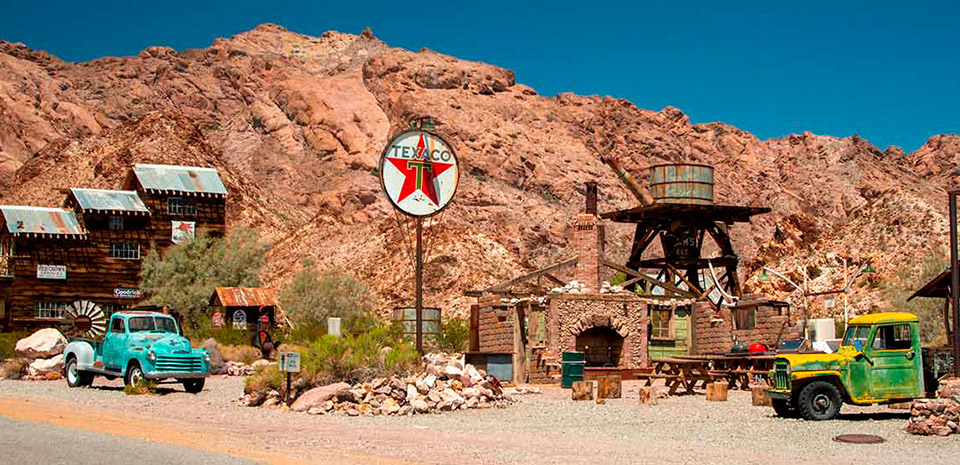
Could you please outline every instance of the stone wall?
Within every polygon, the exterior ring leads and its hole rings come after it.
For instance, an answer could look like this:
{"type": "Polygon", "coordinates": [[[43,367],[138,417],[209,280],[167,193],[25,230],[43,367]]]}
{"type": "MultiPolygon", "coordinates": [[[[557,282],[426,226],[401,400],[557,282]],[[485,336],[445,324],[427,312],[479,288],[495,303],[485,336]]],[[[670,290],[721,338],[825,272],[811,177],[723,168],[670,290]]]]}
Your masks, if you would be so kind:
{"type": "Polygon", "coordinates": [[[514,352],[514,327],[516,320],[516,311],[515,307],[499,306],[484,306],[479,309],[479,351],[484,352],[514,352]]]}
{"type": "Polygon", "coordinates": [[[548,348],[556,354],[576,350],[576,338],[581,332],[592,327],[609,327],[624,337],[619,366],[627,368],[636,368],[648,366],[646,303],[633,294],[550,294],[549,299],[548,319],[549,323],[548,348]]]}
{"type": "Polygon", "coordinates": [[[699,354],[726,352],[732,349],[734,337],[740,342],[747,344],[759,342],[773,348],[778,340],[794,339],[799,337],[799,333],[795,324],[790,323],[790,318],[788,312],[781,316],[781,308],[760,302],[755,305],[746,305],[756,313],[754,329],[734,329],[733,315],[730,308],[725,307],[716,313],[709,303],[701,302],[693,306],[695,330],[693,339],[694,351],[699,354]]]}

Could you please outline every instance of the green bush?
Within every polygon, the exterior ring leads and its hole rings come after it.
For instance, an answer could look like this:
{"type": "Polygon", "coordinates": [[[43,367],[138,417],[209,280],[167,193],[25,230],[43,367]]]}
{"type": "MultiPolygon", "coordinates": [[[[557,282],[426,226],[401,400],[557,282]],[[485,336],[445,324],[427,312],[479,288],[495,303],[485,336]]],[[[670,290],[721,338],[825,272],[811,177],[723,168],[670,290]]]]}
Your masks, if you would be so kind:
{"type": "Polygon", "coordinates": [[[468,342],[469,342],[470,330],[469,322],[463,318],[451,318],[442,322],[435,338],[435,345],[438,351],[453,353],[466,351],[468,342]]]}
{"type": "MultiPolygon", "coordinates": [[[[325,327],[328,317],[342,317],[345,329],[350,325],[353,318],[360,318],[356,323],[364,322],[364,315],[371,315],[373,299],[367,287],[353,276],[338,269],[329,269],[320,273],[316,270],[314,262],[310,260],[304,260],[301,269],[295,275],[293,279],[280,293],[280,301],[286,313],[293,321],[295,326],[306,325],[311,328],[325,327]]],[[[362,332],[363,329],[358,328],[357,333],[362,332]]]]}
{"type": "Polygon", "coordinates": [[[285,385],[285,377],[284,373],[280,372],[276,365],[264,365],[259,367],[255,370],[254,374],[246,378],[244,382],[244,394],[250,394],[256,392],[264,393],[272,389],[281,392],[285,385]]]}
{"type": "Polygon", "coordinates": [[[15,349],[16,342],[21,339],[29,336],[29,332],[19,331],[20,332],[0,333],[0,362],[17,357],[16,356],[15,349]]]}
{"type": "Polygon", "coordinates": [[[157,394],[157,381],[144,379],[140,381],[135,385],[124,385],[124,393],[128,395],[132,395],[157,394]]]}
{"type": "Polygon", "coordinates": [[[419,367],[420,357],[412,344],[402,341],[399,328],[395,325],[382,324],[369,331],[353,337],[348,336],[339,338],[325,335],[314,341],[302,351],[302,376],[313,384],[338,381],[360,381],[382,376],[403,375],[419,367]]]}

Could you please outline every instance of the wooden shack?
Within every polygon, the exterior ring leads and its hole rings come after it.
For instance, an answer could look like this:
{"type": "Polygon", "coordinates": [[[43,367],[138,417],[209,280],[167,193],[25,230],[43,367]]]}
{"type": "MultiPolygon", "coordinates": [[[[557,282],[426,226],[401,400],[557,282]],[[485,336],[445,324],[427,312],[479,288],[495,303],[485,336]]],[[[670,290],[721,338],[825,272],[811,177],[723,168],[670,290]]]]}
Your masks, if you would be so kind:
{"type": "Polygon", "coordinates": [[[115,311],[136,305],[142,296],[139,286],[143,258],[153,246],[162,250],[178,242],[192,238],[195,230],[205,231],[212,236],[223,236],[226,191],[215,170],[211,168],[136,165],[129,171],[125,184],[132,186],[128,190],[69,189],[61,208],[26,206],[0,206],[0,326],[5,331],[64,325],[71,322],[65,317],[73,307],[95,308],[107,316],[115,311]],[[185,203],[168,199],[189,199],[185,203]]]}
{"type": "Polygon", "coordinates": [[[211,311],[211,317],[214,322],[214,327],[225,326],[235,329],[252,331],[256,329],[258,320],[261,315],[268,315],[271,329],[276,323],[276,310],[277,306],[274,289],[270,288],[250,287],[217,287],[211,296],[209,304],[211,311]],[[218,311],[221,315],[217,316],[218,311]]]}

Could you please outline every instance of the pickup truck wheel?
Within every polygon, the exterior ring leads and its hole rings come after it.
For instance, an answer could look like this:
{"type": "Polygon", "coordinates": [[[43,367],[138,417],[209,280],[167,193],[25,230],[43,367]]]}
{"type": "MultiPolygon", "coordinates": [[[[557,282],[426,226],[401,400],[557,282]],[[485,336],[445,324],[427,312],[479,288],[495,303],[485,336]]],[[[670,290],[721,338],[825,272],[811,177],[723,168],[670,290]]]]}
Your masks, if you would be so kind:
{"type": "Polygon", "coordinates": [[[839,390],[831,383],[826,381],[813,381],[802,388],[798,398],[799,410],[804,419],[811,420],[828,420],[838,418],[842,400],[839,390]]]}
{"type": "Polygon", "coordinates": [[[127,370],[126,374],[124,378],[124,385],[134,387],[138,384],[144,381],[145,377],[144,378],[143,372],[138,362],[131,362],[131,363],[127,370]]]}
{"type": "Polygon", "coordinates": [[[796,418],[798,415],[797,409],[793,407],[788,400],[784,399],[771,399],[771,403],[774,410],[777,415],[782,418],[796,418]]]}
{"type": "Polygon", "coordinates": [[[200,392],[203,390],[205,383],[205,378],[200,378],[198,379],[193,379],[183,380],[183,385],[186,392],[195,394],[200,392]]]}
{"type": "Polygon", "coordinates": [[[83,387],[92,385],[93,378],[94,376],[90,373],[79,370],[77,361],[75,357],[71,356],[68,361],[65,369],[68,386],[72,388],[79,387],[83,387]]]}

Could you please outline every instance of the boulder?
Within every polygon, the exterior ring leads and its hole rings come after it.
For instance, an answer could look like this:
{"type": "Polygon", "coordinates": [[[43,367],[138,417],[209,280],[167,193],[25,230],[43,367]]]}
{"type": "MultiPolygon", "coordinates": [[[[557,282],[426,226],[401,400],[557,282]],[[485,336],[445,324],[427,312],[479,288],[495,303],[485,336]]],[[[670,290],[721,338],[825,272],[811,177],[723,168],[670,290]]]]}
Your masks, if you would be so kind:
{"type": "Polygon", "coordinates": [[[321,405],[335,397],[339,391],[349,389],[350,385],[347,383],[340,382],[311,389],[298,397],[291,407],[292,411],[302,412],[321,405]]]}
{"type": "Polygon", "coordinates": [[[430,409],[429,404],[425,401],[421,399],[415,399],[408,404],[411,406],[416,413],[428,413],[430,409]]]}
{"type": "Polygon", "coordinates": [[[391,398],[387,398],[380,406],[380,412],[387,415],[396,413],[401,409],[398,403],[391,398]]]}
{"type": "Polygon", "coordinates": [[[60,372],[64,367],[62,355],[56,355],[47,359],[36,359],[28,366],[28,375],[32,377],[36,377],[55,372],[60,372]]]}
{"type": "Polygon", "coordinates": [[[210,374],[219,374],[223,372],[224,366],[223,360],[216,342],[212,337],[202,342],[202,347],[209,354],[210,360],[210,374]]]}
{"type": "Polygon", "coordinates": [[[406,387],[406,399],[409,400],[413,399],[417,397],[419,393],[419,391],[417,387],[409,383],[406,387]]]}
{"type": "Polygon", "coordinates": [[[58,330],[51,328],[46,328],[37,331],[25,338],[18,340],[15,346],[15,351],[19,356],[30,359],[48,359],[54,356],[62,353],[67,344],[67,340],[58,330]]]}

